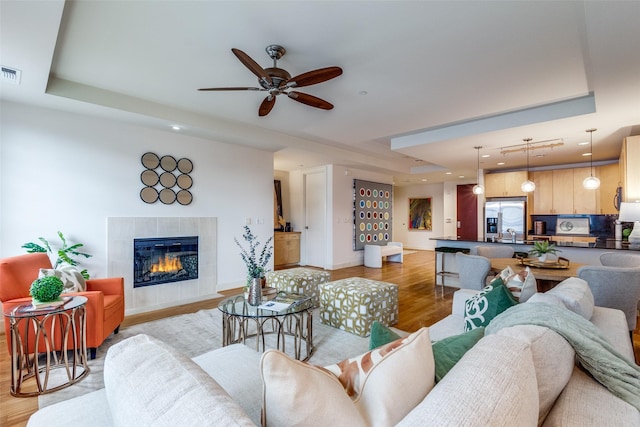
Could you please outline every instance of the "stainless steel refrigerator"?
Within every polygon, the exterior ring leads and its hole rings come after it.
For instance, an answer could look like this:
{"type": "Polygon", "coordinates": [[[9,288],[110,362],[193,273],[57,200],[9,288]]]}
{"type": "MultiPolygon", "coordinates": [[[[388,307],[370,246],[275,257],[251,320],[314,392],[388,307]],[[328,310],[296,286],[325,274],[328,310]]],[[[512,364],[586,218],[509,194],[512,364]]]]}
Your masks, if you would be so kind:
{"type": "Polygon", "coordinates": [[[518,241],[524,240],[526,235],[526,198],[503,198],[487,199],[484,208],[484,213],[485,241],[495,241],[502,239],[505,241],[512,240],[512,233],[506,230],[514,230],[518,241]]]}

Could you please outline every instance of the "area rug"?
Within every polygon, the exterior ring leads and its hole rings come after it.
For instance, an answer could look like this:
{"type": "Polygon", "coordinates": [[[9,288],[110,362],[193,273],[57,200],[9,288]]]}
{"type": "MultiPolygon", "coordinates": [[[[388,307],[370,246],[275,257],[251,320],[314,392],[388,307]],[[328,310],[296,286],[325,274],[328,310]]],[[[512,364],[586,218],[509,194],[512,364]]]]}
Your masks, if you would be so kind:
{"type": "MultiPolygon", "coordinates": [[[[103,375],[104,360],[109,347],[127,338],[143,333],[161,340],[175,347],[190,357],[194,357],[222,346],[222,321],[221,312],[217,309],[209,309],[190,314],[181,315],[144,323],[121,329],[117,335],[112,335],[98,348],[95,360],[89,360],[90,374],[77,384],[53,393],[40,396],[38,401],[40,408],[103,388],[104,388],[103,375]]],[[[314,351],[308,362],[316,365],[325,366],[368,351],[369,339],[358,336],[320,323],[318,309],[315,309],[313,319],[313,339],[314,351]]],[[[266,348],[275,348],[275,344],[267,341],[266,348]]],[[[268,335],[268,340],[275,337],[268,335]]]]}

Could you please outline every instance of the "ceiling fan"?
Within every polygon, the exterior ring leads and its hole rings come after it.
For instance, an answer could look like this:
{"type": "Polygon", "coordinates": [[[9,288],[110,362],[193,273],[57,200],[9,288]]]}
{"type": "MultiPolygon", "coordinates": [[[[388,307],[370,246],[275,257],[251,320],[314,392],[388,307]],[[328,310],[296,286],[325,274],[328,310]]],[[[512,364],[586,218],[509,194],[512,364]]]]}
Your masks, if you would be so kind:
{"type": "Polygon", "coordinates": [[[277,61],[287,52],[281,45],[270,45],[266,47],[266,51],[273,60],[273,67],[264,69],[243,51],[232,47],[232,51],[240,61],[253,73],[257,76],[260,87],[237,87],[203,88],[197,90],[202,91],[264,91],[269,93],[261,104],[258,111],[259,116],[266,116],[273,109],[277,96],[283,94],[296,101],[319,109],[331,110],[334,105],[317,97],[289,89],[313,85],[332,79],[341,75],[343,71],[340,67],[329,67],[318,69],[303,73],[292,78],[290,74],[285,70],[277,67],[277,61]]]}

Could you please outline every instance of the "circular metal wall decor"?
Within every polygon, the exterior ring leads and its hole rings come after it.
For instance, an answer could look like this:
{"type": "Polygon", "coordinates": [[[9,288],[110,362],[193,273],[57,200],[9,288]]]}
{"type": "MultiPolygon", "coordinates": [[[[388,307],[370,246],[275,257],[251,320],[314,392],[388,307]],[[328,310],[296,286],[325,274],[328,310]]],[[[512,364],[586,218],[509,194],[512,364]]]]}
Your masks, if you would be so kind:
{"type": "Polygon", "coordinates": [[[143,188],[140,193],[140,196],[143,201],[150,204],[155,203],[158,199],[158,192],[155,188],[151,187],[148,186],[143,188]]]}
{"type": "Polygon", "coordinates": [[[171,172],[176,169],[177,165],[177,162],[174,157],[169,155],[164,155],[160,160],[160,165],[162,169],[168,172],[171,172]]]}
{"type": "Polygon", "coordinates": [[[190,173],[193,169],[193,164],[190,159],[185,158],[181,158],[178,162],[177,164],[178,170],[184,174],[186,174],[190,173]]]}
{"type": "Polygon", "coordinates": [[[141,161],[143,165],[146,168],[151,170],[157,168],[160,164],[160,160],[158,156],[154,153],[150,152],[148,152],[142,155],[141,161]]]}
{"type": "Polygon", "coordinates": [[[191,203],[193,199],[192,193],[188,191],[193,185],[193,178],[189,175],[193,170],[193,163],[190,159],[182,158],[176,162],[176,157],[169,155],[159,156],[155,153],[151,152],[147,152],[141,156],[141,162],[145,169],[140,176],[141,181],[144,185],[140,192],[140,198],[146,203],[154,203],[159,200],[164,204],[171,204],[177,201],[180,205],[187,205],[191,203]]]}
{"type": "Polygon", "coordinates": [[[191,203],[192,199],[192,194],[187,190],[182,189],[184,190],[180,190],[177,194],[177,201],[182,205],[187,205],[191,203]]]}

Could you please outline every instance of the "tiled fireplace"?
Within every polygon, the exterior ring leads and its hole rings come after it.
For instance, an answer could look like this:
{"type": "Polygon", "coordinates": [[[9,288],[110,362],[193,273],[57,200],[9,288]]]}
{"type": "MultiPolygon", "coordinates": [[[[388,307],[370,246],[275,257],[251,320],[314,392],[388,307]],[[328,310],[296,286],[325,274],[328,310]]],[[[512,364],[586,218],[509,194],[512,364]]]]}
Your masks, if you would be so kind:
{"type": "Polygon", "coordinates": [[[216,291],[216,276],[216,238],[217,220],[213,217],[112,217],[107,219],[107,256],[109,277],[125,277],[125,310],[127,315],[140,313],[220,296],[216,291]]]}

